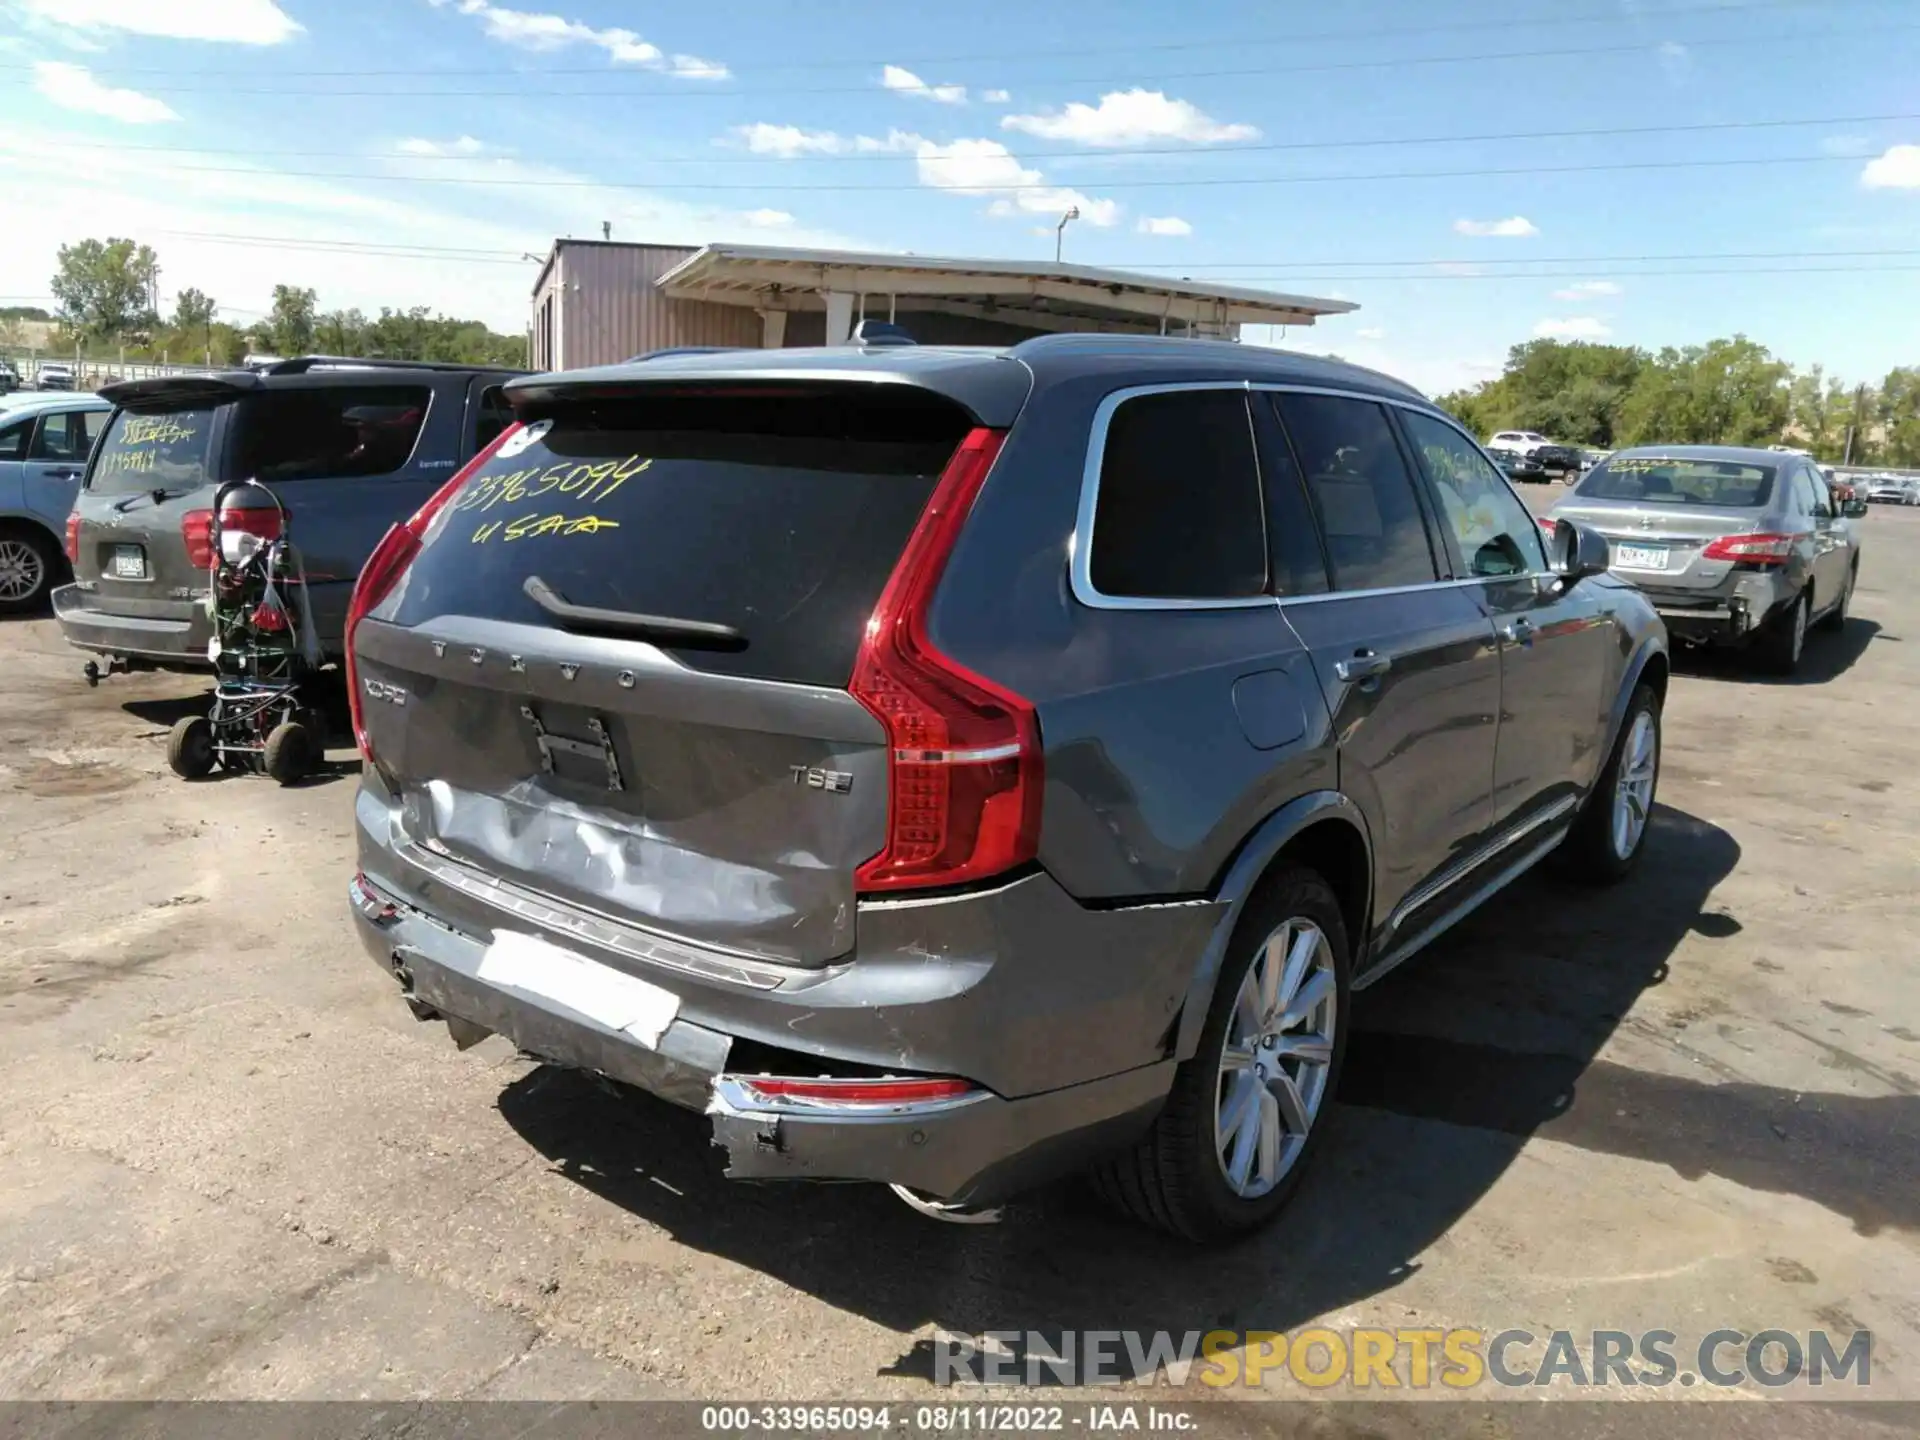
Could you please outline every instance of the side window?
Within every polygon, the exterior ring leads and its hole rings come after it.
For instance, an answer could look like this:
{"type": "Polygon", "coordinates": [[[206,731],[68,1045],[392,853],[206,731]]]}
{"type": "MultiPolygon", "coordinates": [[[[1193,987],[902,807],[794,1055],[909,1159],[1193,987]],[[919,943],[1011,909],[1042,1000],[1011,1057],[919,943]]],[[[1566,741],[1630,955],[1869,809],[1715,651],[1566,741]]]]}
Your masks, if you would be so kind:
{"type": "Polygon", "coordinates": [[[1801,471],[1809,502],[1809,513],[1818,518],[1832,518],[1834,513],[1829,491],[1825,481],[1818,471],[1810,468],[1805,468],[1801,471]]]}
{"type": "Polygon", "coordinates": [[[513,419],[511,407],[507,404],[502,386],[490,386],[481,393],[478,403],[475,442],[476,453],[488,446],[513,419]]]}
{"type": "Polygon", "coordinates": [[[97,427],[93,423],[98,417],[90,412],[67,412],[44,416],[28,458],[38,461],[81,463],[87,459],[97,427]]]}
{"type": "Polygon", "coordinates": [[[0,461],[16,461],[24,459],[33,424],[32,420],[23,420],[0,428],[0,461]]]}
{"type": "Polygon", "coordinates": [[[1477,448],[1451,426],[1429,416],[1403,410],[1404,423],[1430,480],[1441,517],[1451,532],[1470,574],[1477,577],[1522,574],[1546,569],[1546,561],[1536,522],[1477,448]]]}
{"type": "Polygon", "coordinates": [[[1235,599],[1262,595],[1267,584],[1267,549],[1258,465],[1245,391],[1180,391],[1125,400],[1113,413],[1105,435],[1088,570],[1096,590],[1114,597],[1169,599],[1235,599]]]}
{"type": "Polygon", "coordinates": [[[411,456],[425,419],[432,392],[426,387],[376,386],[326,386],[272,391],[250,398],[239,412],[236,473],[257,478],[270,485],[316,478],[381,477],[402,468],[411,456]]]}
{"type": "Polygon", "coordinates": [[[1376,403],[1325,396],[1282,392],[1273,396],[1274,405],[1291,439],[1320,519],[1336,590],[1374,589],[1432,583],[1438,575],[1426,525],[1417,501],[1414,484],[1385,412],[1376,403]]]}

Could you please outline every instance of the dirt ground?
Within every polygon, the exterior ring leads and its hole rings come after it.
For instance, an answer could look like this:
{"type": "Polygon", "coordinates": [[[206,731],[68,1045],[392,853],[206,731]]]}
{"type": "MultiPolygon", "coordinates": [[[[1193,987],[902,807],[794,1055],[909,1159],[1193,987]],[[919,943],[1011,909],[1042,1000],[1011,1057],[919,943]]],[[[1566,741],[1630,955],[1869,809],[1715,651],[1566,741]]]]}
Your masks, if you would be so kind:
{"type": "Polygon", "coordinates": [[[0,1398],[927,1397],[933,1333],[1005,1329],[1290,1330],[1309,1324],[1592,1330],[1873,1331],[1873,1396],[1920,1398],[1920,586],[1920,512],[1880,510],[1864,522],[1864,579],[1846,632],[1815,637],[1802,676],[1777,683],[1719,658],[1685,662],[1672,687],[1659,811],[1643,869],[1625,888],[1596,893],[1529,878],[1362,999],[1332,1136],[1283,1223],[1234,1250],[1201,1253],[1115,1221],[1070,1186],[1031,1198],[992,1228],[926,1222],[877,1187],[745,1188],[725,1181],[702,1119],[519,1060],[498,1039],[459,1053],[439,1025],[416,1023],[352,937],[346,908],[353,768],[291,791],[253,778],[187,785],[165,771],[164,732],[202,687],[169,677],[115,678],[90,692],[49,618],[0,623],[0,1325],[0,1398]]]}

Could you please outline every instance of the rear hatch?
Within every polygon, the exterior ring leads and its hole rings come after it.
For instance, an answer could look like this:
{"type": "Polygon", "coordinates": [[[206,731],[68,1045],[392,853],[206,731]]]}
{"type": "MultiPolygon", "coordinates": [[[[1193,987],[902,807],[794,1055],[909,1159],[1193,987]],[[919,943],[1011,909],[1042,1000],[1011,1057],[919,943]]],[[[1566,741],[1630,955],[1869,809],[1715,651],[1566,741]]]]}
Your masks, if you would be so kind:
{"type": "Polygon", "coordinates": [[[232,401],[249,390],[250,376],[225,379],[131,383],[102,392],[120,405],[100,439],[75,506],[78,517],[76,579],[92,588],[101,610],[118,615],[178,618],[188,613],[208,585],[205,569],[191,563],[182,524],[188,513],[209,508],[217,488],[222,441],[232,401]]]}
{"type": "Polygon", "coordinates": [[[1739,462],[1650,457],[1611,458],[1591,470],[1569,497],[1554,508],[1554,516],[1585,522],[1608,538],[1613,552],[1612,569],[1636,583],[1653,589],[1712,589],[1724,583],[1734,562],[1706,558],[1704,552],[1716,538],[1760,532],[1766,526],[1775,473],[1773,467],[1739,462]]]}
{"type": "Polygon", "coordinates": [[[623,397],[564,400],[480,465],[433,520],[418,558],[354,637],[366,740],[401,802],[412,842],[511,884],[668,935],[776,962],[818,967],[849,951],[853,940],[856,867],[887,843],[887,752],[882,724],[846,690],[865,627],[945,465],[975,422],[956,402],[904,385],[805,383],[643,389],[623,397]]]}

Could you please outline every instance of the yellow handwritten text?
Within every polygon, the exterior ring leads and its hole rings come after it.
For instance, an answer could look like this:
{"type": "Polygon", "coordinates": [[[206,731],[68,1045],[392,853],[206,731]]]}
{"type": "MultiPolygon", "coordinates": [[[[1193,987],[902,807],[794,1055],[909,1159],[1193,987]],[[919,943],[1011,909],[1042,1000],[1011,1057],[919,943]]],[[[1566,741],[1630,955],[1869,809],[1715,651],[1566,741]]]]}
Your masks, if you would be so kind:
{"type": "Polygon", "coordinates": [[[582,504],[597,504],[610,498],[627,480],[649,468],[653,462],[636,455],[589,464],[566,461],[476,477],[465,487],[456,503],[455,509],[486,512],[498,505],[514,505],[551,495],[560,496],[582,504]]]}
{"type": "Polygon", "coordinates": [[[497,537],[503,542],[553,535],[566,536],[597,533],[619,527],[619,522],[592,515],[581,516],[533,513],[510,520],[495,520],[481,523],[471,534],[470,544],[484,544],[497,537]]]}
{"type": "Polygon", "coordinates": [[[129,416],[123,423],[116,438],[121,446],[166,446],[194,439],[199,433],[197,427],[173,416],[147,417],[129,416]]]}

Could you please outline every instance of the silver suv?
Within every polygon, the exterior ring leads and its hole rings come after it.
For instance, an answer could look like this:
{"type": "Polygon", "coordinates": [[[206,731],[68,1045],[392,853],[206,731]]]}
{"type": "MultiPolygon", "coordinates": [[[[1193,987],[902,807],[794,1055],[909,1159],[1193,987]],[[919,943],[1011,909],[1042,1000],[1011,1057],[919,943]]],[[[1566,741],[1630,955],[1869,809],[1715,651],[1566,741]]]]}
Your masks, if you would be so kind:
{"type": "Polygon", "coordinates": [[[1641,594],[1607,575],[1605,541],[1568,523],[1548,539],[1471,437],[1412,389],[1369,370],[1230,343],[1060,334],[1003,350],[899,347],[698,354],[512,382],[515,426],[377,548],[349,610],[348,660],[363,764],[351,898],[366,949],[414,1008],[467,1044],[491,1030],[547,1061],[596,1071],[707,1113],[734,1177],[887,1181],[918,1208],[947,1216],[1081,1167],[1131,1213],[1195,1239],[1226,1236],[1266,1221],[1288,1198],[1325,1130],[1345,1051],[1351,998],[1551,852],[1591,881],[1620,879],[1640,857],[1657,779],[1667,637],[1641,594]]]}
{"type": "Polygon", "coordinates": [[[1777,451],[1709,446],[1643,447],[1619,452],[1595,467],[1550,514],[1590,525],[1610,539],[1613,571],[1648,593],[1674,637],[1686,643],[1750,645],[1772,670],[1790,674],[1798,667],[1810,625],[1842,629],[1859,574],[1860,546],[1851,521],[1867,511],[1863,501],[1836,502],[1820,469],[1805,459],[1777,451]]]}

